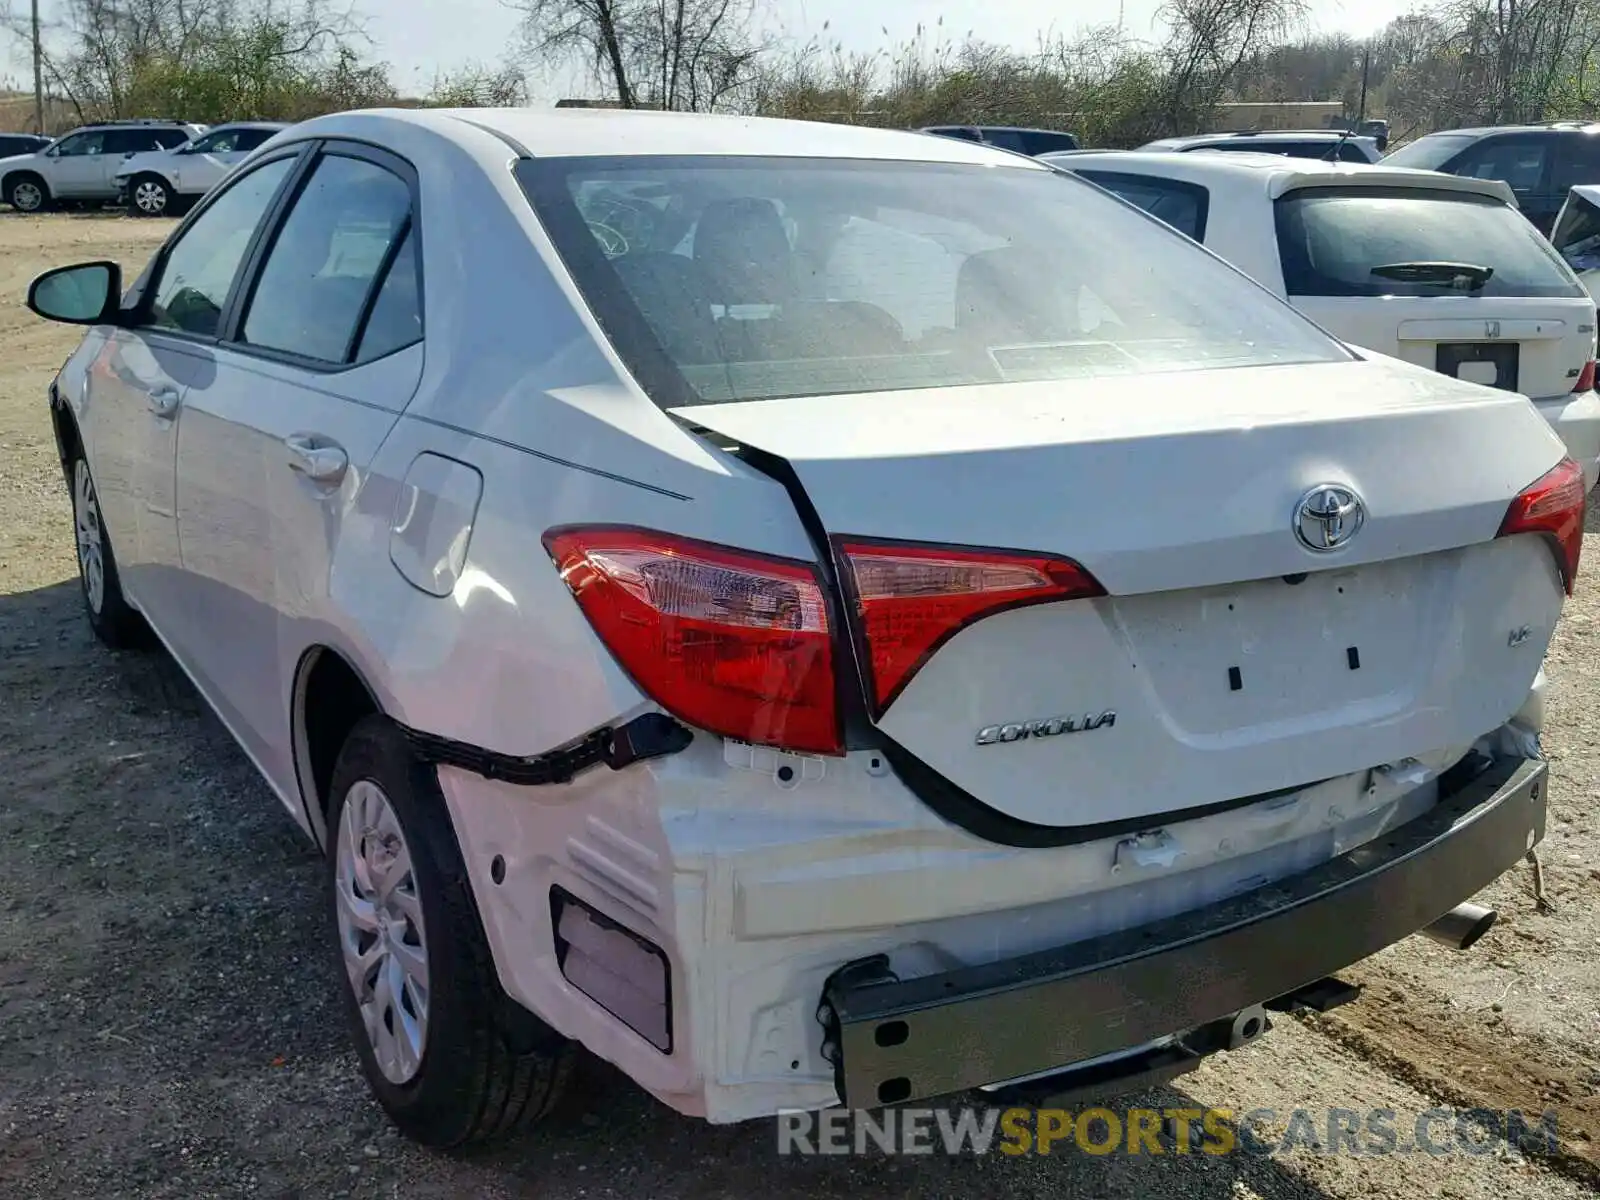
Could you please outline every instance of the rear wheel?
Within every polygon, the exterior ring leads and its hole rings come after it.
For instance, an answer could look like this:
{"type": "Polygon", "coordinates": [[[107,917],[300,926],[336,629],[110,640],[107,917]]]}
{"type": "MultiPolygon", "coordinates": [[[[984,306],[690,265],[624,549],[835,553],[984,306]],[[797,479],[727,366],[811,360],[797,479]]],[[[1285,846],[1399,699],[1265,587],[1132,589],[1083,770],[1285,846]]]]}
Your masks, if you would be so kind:
{"type": "Polygon", "coordinates": [[[6,180],[4,199],[17,211],[25,213],[35,213],[45,210],[50,204],[50,195],[48,187],[40,177],[30,174],[25,174],[11,177],[6,180]]]}
{"type": "Polygon", "coordinates": [[[74,458],[69,469],[72,491],[74,528],[81,584],[88,620],[96,636],[109,647],[121,649],[145,644],[149,628],[124,599],[114,553],[101,519],[99,500],[87,462],[80,454],[74,458]]]}
{"type": "Polygon", "coordinates": [[[129,211],[135,216],[157,217],[170,214],[174,207],[174,194],[164,178],[151,174],[135,176],[129,187],[129,211]]]}
{"type": "Polygon", "coordinates": [[[369,716],[355,727],[340,754],[333,775],[328,826],[332,924],[346,981],[344,996],[349,1023],[369,1086],[399,1130],[420,1143],[447,1149],[497,1139],[530,1125],[554,1107],[571,1067],[571,1046],[511,1000],[501,990],[437,779],[386,718],[369,716]]]}

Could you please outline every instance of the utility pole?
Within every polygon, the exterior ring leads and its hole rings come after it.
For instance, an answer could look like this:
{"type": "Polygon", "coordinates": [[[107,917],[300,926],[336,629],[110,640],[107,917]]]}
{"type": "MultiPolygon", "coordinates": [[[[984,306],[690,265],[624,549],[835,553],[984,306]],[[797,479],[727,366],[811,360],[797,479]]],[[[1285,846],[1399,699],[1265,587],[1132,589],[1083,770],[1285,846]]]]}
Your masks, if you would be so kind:
{"type": "Polygon", "coordinates": [[[1370,44],[1363,46],[1363,59],[1360,98],[1357,122],[1357,129],[1358,133],[1365,120],[1365,115],[1370,64],[1370,44]]]}
{"type": "Polygon", "coordinates": [[[40,31],[40,0],[32,0],[31,9],[32,57],[34,91],[35,121],[35,134],[45,134],[44,119],[41,36],[40,31]]]}

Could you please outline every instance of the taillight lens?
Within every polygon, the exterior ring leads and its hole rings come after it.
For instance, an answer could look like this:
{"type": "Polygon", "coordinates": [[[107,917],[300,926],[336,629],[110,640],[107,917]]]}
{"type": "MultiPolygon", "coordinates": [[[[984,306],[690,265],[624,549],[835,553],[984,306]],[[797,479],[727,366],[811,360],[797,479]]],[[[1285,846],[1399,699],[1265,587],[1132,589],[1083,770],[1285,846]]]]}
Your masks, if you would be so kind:
{"type": "Polygon", "coordinates": [[[1581,553],[1586,501],[1583,472],[1577,462],[1567,458],[1519,494],[1512,502],[1502,522],[1498,536],[1531,533],[1541,534],[1550,540],[1567,594],[1572,594],[1581,553]]]}
{"type": "Polygon", "coordinates": [[[1572,389],[1573,393],[1586,392],[1594,389],[1596,380],[1596,361],[1592,359],[1584,365],[1572,389]]]}
{"type": "Polygon", "coordinates": [[[883,713],[937,648],[971,623],[1006,609],[1040,603],[1103,595],[1103,588],[1086,570],[1069,560],[1043,555],[987,550],[870,542],[841,537],[835,547],[864,650],[867,687],[877,716],[883,713]]]}
{"type": "Polygon", "coordinates": [[[799,751],[842,754],[828,616],[820,577],[814,565],[762,556],[661,533],[616,527],[554,529],[545,535],[544,544],[592,627],[619,663],[657,704],[693,726],[737,739],[799,751]]]}

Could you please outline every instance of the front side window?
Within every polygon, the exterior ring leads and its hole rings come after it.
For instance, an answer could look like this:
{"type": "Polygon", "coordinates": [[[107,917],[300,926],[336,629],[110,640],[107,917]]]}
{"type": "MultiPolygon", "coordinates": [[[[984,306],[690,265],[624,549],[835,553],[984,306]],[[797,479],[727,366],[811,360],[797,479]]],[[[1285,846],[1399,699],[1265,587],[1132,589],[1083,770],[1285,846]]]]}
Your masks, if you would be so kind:
{"type": "Polygon", "coordinates": [[[262,145],[278,132],[270,129],[240,129],[233,132],[234,141],[231,149],[235,152],[245,152],[253,150],[262,145]]]}
{"type": "Polygon", "coordinates": [[[57,154],[61,157],[72,157],[102,154],[105,135],[104,131],[84,131],[67,137],[57,145],[57,154]]]}
{"type": "Polygon", "coordinates": [[[1439,296],[1454,295],[1565,297],[1585,294],[1546,242],[1518,211],[1493,198],[1468,193],[1419,189],[1320,189],[1294,191],[1276,201],[1276,231],[1288,296],[1439,296]]]}
{"type": "Polygon", "coordinates": [[[1505,181],[1514,191],[1527,192],[1537,190],[1544,176],[1548,147],[1545,139],[1517,137],[1489,139],[1464,157],[1451,173],[1470,177],[1505,181]]]}
{"type": "Polygon", "coordinates": [[[624,360],[658,402],[671,406],[732,400],[1118,375],[1227,366],[1348,360],[1347,352],[1298,314],[1202,251],[1066,174],[1031,167],[829,160],[692,157],[521,161],[517,173],[572,275],[624,360]]]}
{"type": "Polygon", "coordinates": [[[275,160],[237,179],[182,233],[165,258],[155,282],[149,320],[156,326],[208,337],[216,337],[224,306],[256,228],[294,164],[292,157],[275,160]]]}
{"type": "Polygon", "coordinates": [[[390,263],[392,247],[405,236],[411,217],[411,195],[408,185],[391,171],[361,159],[331,155],[319,161],[281,227],[260,271],[242,330],[242,342],[330,364],[346,362],[370,297],[390,263]]]}
{"type": "MultiPolygon", "coordinates": [[[[219,154],[228,153],[247,148],[242,143],[245,136],[259,131],[236,129],[226,129],[206,135],[192,146],[193,152],[219,154]]],[[[251,143],[251,146],[258,145],[266,139],[263,137],[251,143]]]]}
{"type": "Polygon", "coordinates": [[[1203,242],[1209,202],[1209,190],[1199,184],[1136,174],[1095,170],[1083,170],[1076,173],[1115,193],[1198,242],[1203,242]]]}

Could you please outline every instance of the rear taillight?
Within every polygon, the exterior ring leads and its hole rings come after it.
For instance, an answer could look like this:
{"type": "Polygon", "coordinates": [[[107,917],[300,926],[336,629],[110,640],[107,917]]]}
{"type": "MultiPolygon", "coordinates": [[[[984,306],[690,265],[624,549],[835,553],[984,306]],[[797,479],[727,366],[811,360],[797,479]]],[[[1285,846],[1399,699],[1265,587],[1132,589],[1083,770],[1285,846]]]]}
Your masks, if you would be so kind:
{"type": "Polygon", "coordinates": [[[1572,389],[1574,393],[1590,391],[1594,389],[1596,380],[1596,361],[1591,359],[1583,367],[1572,389]]]}
{"type": "Polygon", "coordinates": [[[1550,541],[1566,592],[1570,595],[1573,590],[1582,547],[1586,497],[1582,468],[1568,457],[1519,494],[1512,502],[1502,522],[1498,536],[1532,533],[1542,534],[1550,541]]]}
{"type": "Polygon", "coordinates": [[[881,715],[939,646],[971,623],[1009,608],[1105,594],[1093,576],[1072,561],[1050,556],[1002,551],[871,542],[840,538],[835,546],[862,645],[868,692],[876,715],[881,715]]]}
{"type": "Polygon", "coordinates": [[[689,724],[727,737],[799,751],[836,754],[842,752],[828,615],[822,583],[814,565],[716,546],[667,534],[627,528],[591,527],[551,530],[544,544],[589,622],[621,666],[654,701],[689,724]]]}

